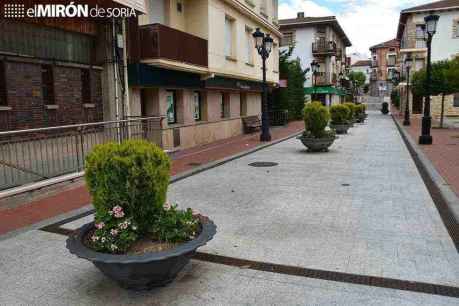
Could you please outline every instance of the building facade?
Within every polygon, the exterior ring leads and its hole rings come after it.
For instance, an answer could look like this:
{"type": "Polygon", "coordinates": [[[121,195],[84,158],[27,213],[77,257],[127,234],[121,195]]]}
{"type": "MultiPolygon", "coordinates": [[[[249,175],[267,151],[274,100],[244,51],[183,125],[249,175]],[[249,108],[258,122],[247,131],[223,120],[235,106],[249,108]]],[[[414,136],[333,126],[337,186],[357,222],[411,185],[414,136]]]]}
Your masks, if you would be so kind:
{"type": "MultiPolygon", "coordinates": [[[[432,40],[432,62],[449,59],[459,55],[459,1],[455,0],[445,0],[406,9],[401,12],[397,34],[397,38],[401,43],[401,47],[400,52],[402,57],[411,56],[413,63],[411,71],[414,72],[426,67],[427,61],[427,50],[426,43],[423,38],[424,17],[431,14],[435,14],[440,16],[437,26],[437,31],[432,40]]],[[[445,116],[459,116],[459,93],[445,97],[445,116]]],[[[412,113],[419,114],[423,113],[423,97],[413,96],[410,92],[410,109],[412,113]]],[[[434,118],[439,118],[441,113],[441,96],[433,96],[431,99],[431,113],[434,118]]],[[[401,106],[403,110],[406,102],[406,82],[400,83],[401,102],[401,106]]],[[[406,79],[406,69],[402,64],[401,69],[404,76],[406,79]]]]}
{"type": "Polygon", "coordinates": [[[370,88],[369,92],[371,96],[389,96],[393,88],[392,75],[392,71],[399,71],[400,51],[398,39],[394,39],[375,45],[370,48],[371,56],[370,88]]]}
{"type": "Polygon", "coordinates": [[[243,133],[242,117],[261,114],[262,70],[261,58],[254,47],[252,34],[257,27],[263,32],[271,35],[274,40],[273,48],[267,63],[267,81],[272,86],[277,86],[279,80],[278,71],[278,50],[280,35],[277,25],[277,1],[255,0],[247,1],[234,0],[146,0],[147,13],[139,19],[138,38],[131,41],[131,54],[136,54],[129,67],[130,101],[130,115],[143,117],[161,116],[165,118],[162,122],[162,143],[165,149],[173,150],[187,148],[238,135],[243,133]]]}
{"type": "MultiPolygon", "coordinates": [[[[17,130],[102,121],[120,118],[115,109],[115,97],[121,98],[122,92],[115,93],[114,78],[113,42],[117,34],[121,37],[120,41],[125,42],[120,21],[113,24],[112,20],[101,19],[45,18],[1,18],[0,26],[0,131],[17,130]]],[[[99,1],[98,5],[108,7],[117,7],[121,5],[136,9],[139,15],[143,10],[143,1],[99,1]]],[[[23,1],[27,5],[33,5],[32,1],[23,1]]],[[[121,51],[124,47],[122,42],[118,47],[121,51]]]]}
{"type": "Polygon", "coordinates": [[[294,46],[293,52],[291,56],[294,59],[299,58],[303,69],[311,69],[311,64],[314,60],[320,64],[319,70],[314,77],[311,70],[305,83],[305,93],[314,94],[314,98],[320,100],[327,105],[335,104],[340,102],[340,93],[337,89],[339,86],[339,74],[345,72],[346,64],[346,48],[352,46],[350,41],[334,16],[324,17],[305,17],[303,12],[299,12],[296,17],[298,18],[279,20],[280,29],[283,35],[281,46],[284,48],[294,46]]]}

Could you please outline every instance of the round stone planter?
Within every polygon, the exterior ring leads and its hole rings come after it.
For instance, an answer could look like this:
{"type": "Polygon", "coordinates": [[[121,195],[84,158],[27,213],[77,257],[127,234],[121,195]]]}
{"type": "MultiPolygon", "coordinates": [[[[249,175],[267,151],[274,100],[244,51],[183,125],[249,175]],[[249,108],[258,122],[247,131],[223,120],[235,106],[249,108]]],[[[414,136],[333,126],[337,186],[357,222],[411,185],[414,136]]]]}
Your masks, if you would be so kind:
{"type": "Polygon", "coordinates": [[[308,148],[308,151],[313,152],[328,152],[328,148],[332,145],[336,137],[318,138],[311,138],[305,137],[302,135],[296,138],[300,140],[301,140],[304,146],[308,148]]]}
{"type": "Polygon", "coordinates": [[[349,124],[330,124],[330,128],[335,129],[336,133],[339,134],[347,134],[348,130],[349,130],[350,126],[349,124]]]}
{"type": "Polygon", "coordinates": [[[201,231],[198,237],[191,241],[181,244],[175,248],[160,252],[141,254],[143,255],[117,255],[97,252],[87,247],[83,242],[88,232],[94,228],[94,222],[86,224],[79,229],[77,234],[69,237],[67,240],[67,247],[71,253],[79,257],[90,261],[104,274],[108,277],[114,280],[123,288],[137,290],[147,290],[159,286],[163,286],[173,281],[179,272],[189,263],[190,259],[195,253],[196,249],[204,245],[213,238],[216,232],[216,226],[210,219],[200,216],[201,224],[201,231]]]}

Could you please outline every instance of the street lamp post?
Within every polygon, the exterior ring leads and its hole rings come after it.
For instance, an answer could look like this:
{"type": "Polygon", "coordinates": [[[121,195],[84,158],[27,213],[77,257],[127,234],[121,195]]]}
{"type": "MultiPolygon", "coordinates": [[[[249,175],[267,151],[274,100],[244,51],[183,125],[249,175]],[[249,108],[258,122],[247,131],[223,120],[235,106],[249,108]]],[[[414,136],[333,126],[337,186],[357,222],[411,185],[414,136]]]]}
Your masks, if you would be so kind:
{"type": "Polygon", "coordinates": [[[425,98],[424,111],[422,121],[422,133],[419,139],[419,144],[432,144],[432,137],[430,133],[431,127],[430,103],[431,79],[431,74],[432,70],[431,63],[431,48],[432,40],[433,36],[436,32],[437,23],[439,19],[439,15],[429,15],[424,18],[425,22],[424,33],[424,37],[427,43],[427,60],[426,83],[426,90],[427,94],[425,98]]]}
{"type": "Polygon", "coordinates": [[[406,92],[407,90],[406,96],[405,111],[403,125],[408,126],[410,125],[409,103],[409,93],[410,87],[409,89],[410,81],[410,70],[412,65],[412,61],[413,61],[410,55],[408,54],[405,59],[405,64],[407,75],[407,83],[406,92]]]}
{"type": "Polygon", "coordinates": [[[266,62],[272,49],[273,44],[273,40],[269,34],[266,35],[257,28],[253,35],[255,42],[255,47],[262,59],[262,69],[263,79],[262,88],[263,92],[262,101],[262,126],[260,138],[260,141],[271,141],[271,137],[269,128],[268,105],[268,98],[266,78],[266,62]]]}
{"type": "Polygon", "coordinates": [[[317,81],[316,81],[318,70],[319,72],[320,64],[315,60],[313,60],[310,65],[311,65],[311,68],[313,76],[313,91],[312,100],[313,102],[316,98],[316,94],[315,93],[316,89],[316,85],[317,81]]]}

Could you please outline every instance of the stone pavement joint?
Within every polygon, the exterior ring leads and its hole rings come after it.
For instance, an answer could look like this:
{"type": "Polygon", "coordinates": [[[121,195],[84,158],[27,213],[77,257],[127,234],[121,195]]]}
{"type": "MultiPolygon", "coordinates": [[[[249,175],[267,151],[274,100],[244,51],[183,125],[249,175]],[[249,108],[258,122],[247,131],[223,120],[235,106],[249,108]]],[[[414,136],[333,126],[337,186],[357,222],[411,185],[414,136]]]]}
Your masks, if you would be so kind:
{"type": "MultiPolygon", "coordinates": [[[[192,259],[206,262],[253,270],[280,274],[310,278],[337,282],[384,288],[422,293],[436,295],[459,298],[459,287],[440,285],[435,284],[402,280],[353,274],[333,271],[329,271],[277,264],[265,262],[261,262],[232,257],[201,252],[196,252],[192,259]]],[[[61,227],[59,226],[73,221],[79,218],[71,218],[40,229],[46,232],[67,236],[74,235],[76,231],[61,227]]]]}

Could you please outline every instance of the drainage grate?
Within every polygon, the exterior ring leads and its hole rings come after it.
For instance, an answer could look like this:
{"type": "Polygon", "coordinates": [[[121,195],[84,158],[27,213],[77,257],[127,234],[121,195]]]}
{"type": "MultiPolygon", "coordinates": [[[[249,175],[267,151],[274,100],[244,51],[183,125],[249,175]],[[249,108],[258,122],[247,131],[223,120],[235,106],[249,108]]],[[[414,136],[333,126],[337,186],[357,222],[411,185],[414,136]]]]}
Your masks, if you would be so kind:
{"type": "Polygon", "coordinates": [[[278,165],[278,163],[272,162],[255,162],[248,164],[249,166],[256,167],[273,167],[278,165]]]}

